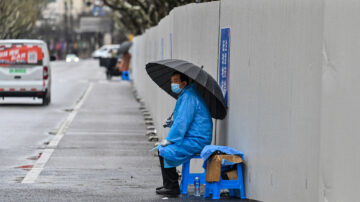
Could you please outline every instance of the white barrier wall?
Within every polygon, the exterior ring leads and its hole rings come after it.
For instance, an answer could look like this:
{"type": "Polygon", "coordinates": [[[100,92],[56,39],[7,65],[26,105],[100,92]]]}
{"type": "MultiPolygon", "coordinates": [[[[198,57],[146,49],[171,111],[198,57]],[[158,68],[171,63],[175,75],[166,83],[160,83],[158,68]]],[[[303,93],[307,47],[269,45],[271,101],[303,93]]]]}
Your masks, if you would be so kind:
{"type": "Polygon", "coordinates": [[[321,55],[323,28],[323,22],[322,0],[290,0],[286,1],[278,0],[223,0],[221,6],[221,27],[231,27],[229,107],[227,137],[226,145],[239,149],[245,153],[247,169],[246,176],[247,197],[269,202],[313,202],[318,200],[318,176],[320,135],[321,67],[322,60],[321,55]]]}
{"type": "Polygon", "coordinates": [[[166,93],[161,90],[154,82],[150,80],[145,70],[145,65],[149,62],[164,59],[181,59],[190,61],[198,65],[203,65],[205,70],[210,73],[216,80],[217,74],[217,53],[219,18],[219,1],[206,4],[192,4],[178,8],[169,13],[171,14],[160,21],[159,25],[146,31],[142,36],[135,37],[134,42],[134,46],[132,50],[134,56],[132,61],[134,81],[136,87],[148,106],[153,116],[159,134],[162,138],[166,137],[168,130],[162,127],[162,123],[170,116],[175,105],[175,100],[166,93]]]}
{"type": "Polygon", "coordinates": [[[322,110],[321,155],[320,202],[350,202],[359,201],[360,185],[360,157],[359,159],[360,149],[359,145],[360,139],[360,126],[359,122],[360,110],[360,63],[359,59],[360,53],[360,0],[325,0],[324,48],[323,51],[324,58],[323,75],[322,81],[323,89],[322,110]]]}
{"type": "Polygon", "coordinates": [[[145,34],[139,37],[135,37],[134,42],[134,46],[132,49],[133,60],[132,58],[132,68],[135,86],[142,98],[145,100],[146,104],[152,115],[159,134],[163,137],[166,132],[161,125],[167,116],[171,115],[171,110],[175,103],[175,100],[171,98],[159,88],[155,86],[155,84],[146,73],[145,66],[148,62],[172,57],[171,56],[170,37],[172,21],[172,16],[169,16],[162,20],[158,26],[147,30],[145,34]]]}
{"type": "Polygon", "coordinates": [[[358,121],[360,94],[358,93],[360,73],[358,56],[360,51],[360,0],[222,0],[218,2],[186,5],[175,9],[155,27],[134,39],[132,68],[135,85],[140,95],[144,99],[154,118],[156,126],[162,139],[168,133],[161,125],[175,105],[175,100],[165,93],[150,80],[145,70],[145,64],[151,61],[170,58],[184,59],[203,66],[216,80],[218,72],[218,49],[219,29],[227,27],[231,29],[230,51],[229,102],[228,115],[225,120],[216,122],[217,130],[216,144],[228,145],[244,152],[246,157],[246,193],[248,198],[269,202],[353,202],[359,200],[357,194],[360,190],[360,175],[356,173],[360,168],[360,160],[356,157],[360,152],[358,145],[360,128],[358,121]]]}

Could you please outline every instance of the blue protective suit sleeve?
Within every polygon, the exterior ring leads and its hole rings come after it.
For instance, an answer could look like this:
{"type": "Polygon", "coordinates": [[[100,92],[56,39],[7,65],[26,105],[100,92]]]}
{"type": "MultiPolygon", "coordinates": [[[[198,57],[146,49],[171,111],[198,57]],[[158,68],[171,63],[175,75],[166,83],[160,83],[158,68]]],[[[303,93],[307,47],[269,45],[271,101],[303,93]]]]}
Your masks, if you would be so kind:
{"type": "Polygon", "coordinates": [[[178,142],[181,142],[189,128],[193,120],[197,106],[195,97],[190,95],[184,94],[176,110],[177,111],[177,115],[178,116],[174,117],[174,122],[170,129],[170,130],[166,139],[171,142],[175,144],[178,142]]]}

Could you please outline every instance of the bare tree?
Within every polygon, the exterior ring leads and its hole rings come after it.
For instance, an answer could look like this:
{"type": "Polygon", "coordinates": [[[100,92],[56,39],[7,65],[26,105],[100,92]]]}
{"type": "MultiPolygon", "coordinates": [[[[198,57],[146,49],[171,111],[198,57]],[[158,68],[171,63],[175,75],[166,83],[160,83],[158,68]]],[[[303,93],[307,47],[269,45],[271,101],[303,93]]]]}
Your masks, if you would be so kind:
{"type": "Polygon", "coordinates": [[[21,35],[31,31],[35,26],[37,20],[40,15],[42,10],[46,4],[46,0],[0,0],[0,39],[19,38],[21,35]]]}
{"type": "Polygon", "coordinates": [[[124,29],[128,32],[136,35],[144,32],[148,28],[157,25],[160,20],[167,15],[174,8],[183,5],[196,2],[205,2],[216,1],[214,0],[103,0],[104,4],[108,6],[116,12],[112,15],[115,20],[115,26],[120,29],[124,29]]]}

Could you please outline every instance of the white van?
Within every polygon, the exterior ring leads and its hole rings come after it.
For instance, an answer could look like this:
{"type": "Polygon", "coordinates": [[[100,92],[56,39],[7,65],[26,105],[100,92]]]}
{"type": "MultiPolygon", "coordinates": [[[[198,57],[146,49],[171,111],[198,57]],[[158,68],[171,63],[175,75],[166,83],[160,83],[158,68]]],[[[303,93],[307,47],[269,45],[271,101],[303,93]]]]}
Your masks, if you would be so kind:
{"type": "Polygon", "coordinates": [[[108,58],[112,57],[112,53],[110,52],[115,51],[117,51],[120,47],[120,45],[118,44],[113,44],[111,45],[104,45],[100,48],[96,50],[92,53],[92,57],[95,59],[104,58],[108,58]]]}
{"type": "Polygon", "coordinates": [[[4,99],[6,97],[33,97],[42,98],[42,105],[48,105],[51,101],[51,74],[50,59],[55,60],[54,56],[50,58],[48,49],[46,43],[40,40],[29,40],[17,39],[15,40],[0,40],[0,98],[4,99]]]}

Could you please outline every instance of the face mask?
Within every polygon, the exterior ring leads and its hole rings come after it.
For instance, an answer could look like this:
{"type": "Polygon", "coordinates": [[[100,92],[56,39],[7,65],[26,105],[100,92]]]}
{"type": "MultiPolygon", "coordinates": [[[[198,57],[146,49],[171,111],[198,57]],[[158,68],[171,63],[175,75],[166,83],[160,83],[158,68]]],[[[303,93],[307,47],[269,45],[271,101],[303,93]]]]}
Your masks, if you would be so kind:
{"type": "Polygon", "coordinates": [[[180,93],[182,89],[180,88],[180,84],[173,84],[172,82],[171,87],[171,89],[173,93],[178,94],[180,93]]]}

